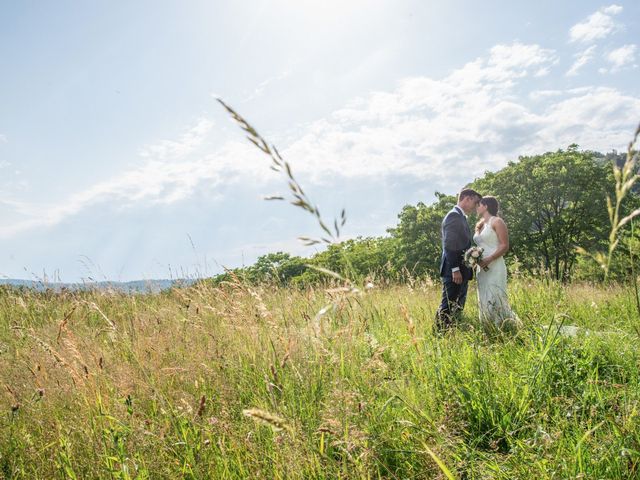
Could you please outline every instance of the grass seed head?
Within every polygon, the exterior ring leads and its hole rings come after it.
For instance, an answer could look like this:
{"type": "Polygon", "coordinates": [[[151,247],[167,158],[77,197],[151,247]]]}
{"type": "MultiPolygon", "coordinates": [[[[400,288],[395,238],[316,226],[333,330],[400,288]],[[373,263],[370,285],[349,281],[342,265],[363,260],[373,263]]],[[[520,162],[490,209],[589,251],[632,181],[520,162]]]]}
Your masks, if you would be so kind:
{"type": "Polygon", "coordinates": [[[256,421],[270,426],[275,432],[286,430],[290,430],[290,427],[286,421],[280,417],[267,411],[255,408],[243,410],[243,415],[247,417],[251,418],[256,421]]]}

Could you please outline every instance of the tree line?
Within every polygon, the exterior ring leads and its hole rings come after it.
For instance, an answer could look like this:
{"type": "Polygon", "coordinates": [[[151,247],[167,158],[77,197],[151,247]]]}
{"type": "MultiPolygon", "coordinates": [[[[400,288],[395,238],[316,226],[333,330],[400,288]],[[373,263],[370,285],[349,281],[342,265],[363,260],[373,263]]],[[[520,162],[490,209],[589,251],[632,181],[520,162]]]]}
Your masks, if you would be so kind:
{"type": "MultiPolygon", "coordinates": [[[[511,246],[507,259],[510,269],[528,275],[543,275],[556,280],[586,279],[595,280],[602,278],[602,270],[592,258],[578,253],[578,247],[591,252],[606,250],[610,225],[607,210],[607,197],[613,195],[614,181],[611,163],[624,164],[625,156],[614,151],[605,155],[598,152],[580,150],[576,144],[565,149],[532,156],[522,156],[496,172],[488,172],[468,185],[483,194],[496,196],[501,202],[501,215],[509,226],[511,246]]],[[[259,257],[253,265],[228,271],[213,278],[213,282],[218,283],[238,278],[251,283],[274,283],[290,286],[309,286],[326,280],[326,274],[313,266],[330,270],[358,282],[370,281],[402,282],[418,278],[437,278],[441,251],[441,220],[456,202],[456,196],[435,192],[436,200],[430,204],[405,205],[398,215],[397,226],[388,229],[385,236],[352,239],[329,245],[327,249],[307,259],[282,252],[272,253],[259,257]]],[[[630,275],[634,252],[640,244],[640,237],[631,226],[624,233],[612,267],[612,275],[620,278],[630,275]]],[[[628,199],[624,208],[628,212],[640,205],[640,194],[636,191],[628,199]]],[[[474,229],[475,217],[469,216],[470,227],[474,229]]]]}

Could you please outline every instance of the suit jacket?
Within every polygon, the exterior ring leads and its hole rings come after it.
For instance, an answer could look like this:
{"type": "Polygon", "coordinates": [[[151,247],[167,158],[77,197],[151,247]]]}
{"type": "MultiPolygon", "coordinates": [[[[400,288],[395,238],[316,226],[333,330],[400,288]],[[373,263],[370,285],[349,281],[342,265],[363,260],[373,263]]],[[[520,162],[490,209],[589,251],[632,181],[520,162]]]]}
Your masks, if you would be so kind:
{"type": "Polygon", "coordinates": [[[464,252],[471,247],[472,235],[466,218],[457,208],[453,208],[444,218],[442,224],[442,256],[440,270],[441,277],[452,277],[452,268],[459,268],[464,280],[470,280],[473,276],[473,271],[464,265],[464,252]]]}

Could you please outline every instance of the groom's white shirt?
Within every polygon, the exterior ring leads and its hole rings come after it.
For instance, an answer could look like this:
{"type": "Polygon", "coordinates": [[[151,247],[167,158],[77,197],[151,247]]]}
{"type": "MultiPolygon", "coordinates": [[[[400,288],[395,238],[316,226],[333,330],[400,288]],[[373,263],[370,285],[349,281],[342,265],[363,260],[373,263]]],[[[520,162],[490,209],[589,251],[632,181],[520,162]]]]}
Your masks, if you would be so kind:
{"type": "Polygon", "coordinates": [[[466,218],[467,218],[467,216],[461,208],[457,205],[453,207],[455,208],[453,209],[455,209],[462,215],[466,218]]]}
{"type": "MultiPolygon", "coordinates": [[[[461,208],[457,205],[455,205],[454,208],[455,210],[466,218],[467,218],[467,216],[461,208]]],[[[455,267],[453,268],[452,269],[452,273],[454,273],[460,271],[460,269],[459,267],[455,267]]]]}

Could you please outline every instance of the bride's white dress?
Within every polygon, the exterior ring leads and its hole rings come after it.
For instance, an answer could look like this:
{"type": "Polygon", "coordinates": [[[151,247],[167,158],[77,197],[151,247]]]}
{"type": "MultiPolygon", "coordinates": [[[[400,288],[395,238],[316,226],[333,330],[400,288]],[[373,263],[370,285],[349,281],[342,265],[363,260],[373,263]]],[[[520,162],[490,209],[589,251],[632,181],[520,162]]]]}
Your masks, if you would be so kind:
{"type": "MultiPolygon", "coordinates": [[[[477,269],[477,282],[478,302],[481,321],[493,324],[497,327],[501,327],[505,321],[520,322],[510,307],[507,294],[507,271],[505,262],[502,256],[490,264],[487,270],[477,269]]],[[[484,249],[483,258],[492,255],[497,249],[499,245],[498,236],[491,224],[495,217],[491,217],[485,224],[481,231],[473,236],[475,244],[484,249]]]]}

